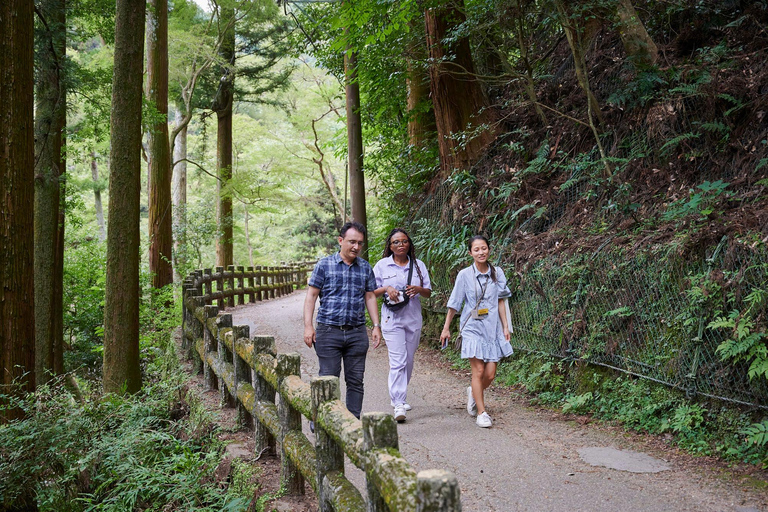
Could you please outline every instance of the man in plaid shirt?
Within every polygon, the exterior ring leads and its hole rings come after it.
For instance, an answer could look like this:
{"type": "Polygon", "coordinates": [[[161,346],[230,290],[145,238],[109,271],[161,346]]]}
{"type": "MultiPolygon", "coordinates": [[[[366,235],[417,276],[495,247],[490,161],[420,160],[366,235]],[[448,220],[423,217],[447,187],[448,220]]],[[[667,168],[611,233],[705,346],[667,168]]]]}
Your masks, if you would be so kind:
{"type": "Polygon", "coordinates": [[[359,419],[361,413],[363,398],[363,379],[369,342],[365,324],[365,312],[366,308],[373,323],[372,335],[374,348],[378,347],[382,338],[376,299],[374,292],[376,285],[373,271],[369,263],[358,256],[364,242],[366,230],[364,226],[356,222],[349,222],[342,226],[338,240],[340,247],[339,252],[321,259],[316,265],[308,284],[308,290],[304,305],[304,341],[310,348],[314,345],[319,362],[319,376],[331,375],[339,377],[343,360],[345,381],[347,390],[346,403],[348,409],[359,419]],[[320,300],[316,331],[312,322],[316,301],[319,296],[320,300]]]}

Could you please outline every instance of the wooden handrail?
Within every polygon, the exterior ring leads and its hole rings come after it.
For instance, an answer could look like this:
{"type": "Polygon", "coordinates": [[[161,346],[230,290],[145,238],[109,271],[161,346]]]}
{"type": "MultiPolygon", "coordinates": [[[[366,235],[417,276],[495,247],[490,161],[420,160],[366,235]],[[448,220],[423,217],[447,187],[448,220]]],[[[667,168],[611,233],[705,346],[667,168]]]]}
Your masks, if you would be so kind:
{"type": "Polygon", "coordinates": [[[206,387],[220,390],[222,405],[237,408],[239,424],[253,428],[257,453],[275,453],[278,443],[281,451],[281,484],[289,494],[303,494],[305,480],[317,494],[321,511],[409,511],[461,511],[459,484],[452,473],[442,470],[415,471],[399,452],[397,425],[391,413],[365,413],[360,421],[350,413],[340,398],[340,387],[338,377],[316,377],[308,384],[299,378],[300,358],[298,353],[277,354],[273,336],[250,336],[248,326],[233,326],[231,314],[224,312],[225,307],[254,302],[282,296],[304,286],[314,262],[301,262],[272,267],[234,267],[198,270],[191,273],[183,285],[183,347],[195,364],[196,371],[204,375],[206,387]],[[344,454],[366,474],[366,497],[344,477],[344,454]],[[302,416],[314,422],[316,439],[314,447],[301,430],[302,416]]]}

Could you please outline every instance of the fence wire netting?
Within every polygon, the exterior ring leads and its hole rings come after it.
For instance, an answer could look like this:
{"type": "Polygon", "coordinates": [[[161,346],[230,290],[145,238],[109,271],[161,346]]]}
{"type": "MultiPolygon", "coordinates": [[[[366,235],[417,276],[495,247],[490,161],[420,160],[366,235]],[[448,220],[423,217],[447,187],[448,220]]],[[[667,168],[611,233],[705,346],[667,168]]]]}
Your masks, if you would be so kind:
{"type": "MultiPolygon", "coordinates": [[[[763,245],[726,237],[697,254],[683,256],[668,245],[630,252],[610,237],[597,249],[587,254],[543,257],[521,269],[514,269],[513,237],[517,231],[542,232],[578,194],[576,186],[557,203],[546,208],[551,215],[533,216],[502,233],[489,233],[496,262],[505,271],[513,291],[510,301],[513,328],[512,345],[517,349],[550,355],[558,358],[587,361],[677,388],[692,396],[701,395],[768,409],[768,371],[761,375],[749,350],[765,350],[764,320],[767,312],[768,254],[763,245]],[[722,357],[725,345],[742,356],[722,357]],[[713,321],[731,319],[734,325],[712,326],[713,321]]],[[[408,223],[421,258],[429,265],[434,292],[430,305],[436,309],[444,308],[458,270],[469,263],[465,243],[476,227],[460,218],[453,207],[457,187],[446,181],[421,204],[408,223]]]]}

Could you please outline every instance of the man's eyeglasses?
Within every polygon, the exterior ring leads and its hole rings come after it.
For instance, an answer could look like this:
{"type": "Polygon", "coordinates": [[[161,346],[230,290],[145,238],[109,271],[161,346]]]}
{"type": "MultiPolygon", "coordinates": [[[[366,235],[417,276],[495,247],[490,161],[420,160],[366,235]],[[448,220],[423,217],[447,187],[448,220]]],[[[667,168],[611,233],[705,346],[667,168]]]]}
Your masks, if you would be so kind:
{"type": "Polygon", "coordinates": [[[394,246],[408,245],[410,241],[406,240],[395,240],[390,242],[391,245],[394,246]]]}
{"type": "Polygon", "coordinates": [[[350,245],[355,246],[359,246],[361,247],[365,245],[365,243],[364,241],[346,240],[345,238],[344,242],[350,245]]]}

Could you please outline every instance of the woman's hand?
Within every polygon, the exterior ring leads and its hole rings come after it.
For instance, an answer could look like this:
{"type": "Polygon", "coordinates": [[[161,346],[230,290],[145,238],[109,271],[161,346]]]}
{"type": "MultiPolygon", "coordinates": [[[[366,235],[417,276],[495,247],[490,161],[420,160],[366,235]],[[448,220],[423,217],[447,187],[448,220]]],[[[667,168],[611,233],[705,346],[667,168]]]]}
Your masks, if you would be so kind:
{"type": "Polygon", "coordinates": [[[508,326],[503,326],[503,333],[504,337],[507,342],[510,342],[511,338],[509,330],[507,327],[508,326]]]}
{"type": "Polygon", "coordinates": [[[450,339],[451,336],[448,328],[444,328],[441,333],[440,338],[441,343],[441,347],[445,347],[450,339]]]}
{"type": "Polygon", "coordinates": [[[390,300],[394,303],[396,303],[400,301],[399,297],[399,293],[397,289],[391,286],[388,286],[385,293],[388,295],[390,300]]]}
{"type": "Polygon", "coordinates": [[[423,290],[423,288],[419,286],[413,285],[408,285],[406,288],[406,293],[408,297],[412,298],[420,294],[423,290]]]}

